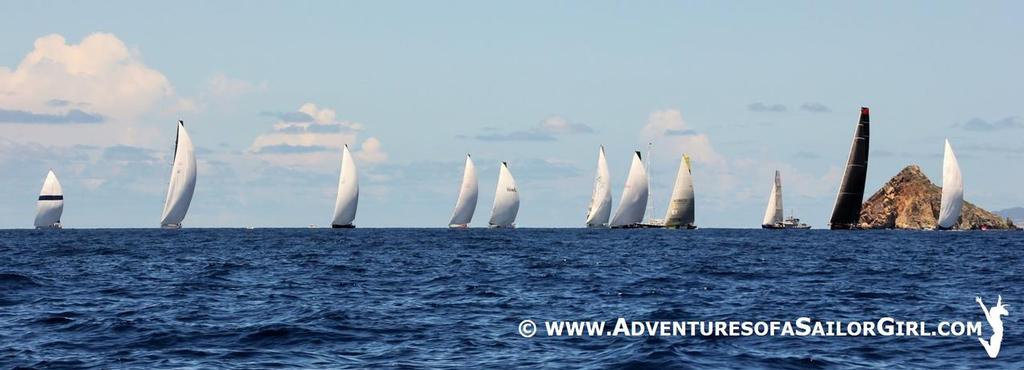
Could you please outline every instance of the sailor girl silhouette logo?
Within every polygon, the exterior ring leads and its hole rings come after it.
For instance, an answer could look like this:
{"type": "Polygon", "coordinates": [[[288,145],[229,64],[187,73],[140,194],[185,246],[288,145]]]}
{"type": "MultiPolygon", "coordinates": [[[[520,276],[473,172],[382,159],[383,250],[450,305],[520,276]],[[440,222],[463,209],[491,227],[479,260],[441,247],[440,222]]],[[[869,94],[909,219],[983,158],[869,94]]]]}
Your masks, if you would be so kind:
{"type": "Polygon", "coordinates": [[[1000,350],[1003,334],[1003,326],[1001,316],[1008,316],[1007,305],[1002,304],[1002,299],[1000,295],[995,306],[991,308],[987,308],[980,297],[976,297],[976,301],[980,306],[992,330],[992,334],[988,341],[983,338],[978,338],[990,358],[996,358],[1000,350]]]}

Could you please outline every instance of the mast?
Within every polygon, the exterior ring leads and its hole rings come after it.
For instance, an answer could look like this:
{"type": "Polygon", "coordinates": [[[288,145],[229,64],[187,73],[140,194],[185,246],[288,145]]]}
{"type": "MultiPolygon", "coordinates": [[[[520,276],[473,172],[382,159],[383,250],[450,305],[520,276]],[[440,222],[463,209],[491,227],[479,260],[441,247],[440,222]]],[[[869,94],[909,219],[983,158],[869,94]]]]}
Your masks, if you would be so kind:
{"type": "MultiPolygon", "coordinates": [[[[172,158],[176,157],[178,148],[178,145],[180,137],[180,130],[176,130],[176,135],[174,145],[174,150],[172,153],[172,158]]],[[[179,120],[179,123],[182,128],[184,125],[183,120],[179,120]]]]}
{"type": "Polygon", "coordinates": [[[963,194],[964,190],[962,174],[957,159],[948,139],[945,142],[943,165],[943,176],[940,203],[940,210],[937,225],[937,229],[953,229],[957,224],[961,215],[963,203],[963,194]]]}
{"type": "Polygon", "coordinates": [[[655,205],[653,196],[652,185],[652,178],[651,173],[653,172],[652,163],[652,156],[651,156],[653,144],[654,143],[650,142],[648,144],[646,166],[648,182],[648,195],[647,202],[648,208],[646,213],[649,220],[652,220],[655,214],[655,205]]]}
{"type": "Polygon", "coordinates": [[[37,212],[34,223],[35,228],[39,229],[44,228],[61,228],[61,218],[63,207],[63,193],[61,185],[52,169],[48,171],[38,197],[37,208],[37,212]]]}
{"type": "Polygon", "coordinates": [[[611,211],[611,197],[609,173],[603,145],[599,148],[597,168],[590,206],[589,206],[585,223],[587,227],[605,227],[608,225],[611,211]]]}
{"type": "Polygon", "coordinates": [[[474,214],[477,203],[478,193],[478,182],[475,167],[470,155],[467,153],[465,164],[464,172],[459,194],[453,215],[449,223],[449,227],[467,227],[471,221],[474,214]]]}
{"type": "Polygon", "coordinates": [[[684,154],[680,159],[680,163],[679,167],[668,205],[668,208],[663,220],[664,226],[670,228],[693,228],[695,220],[694,193],[692,178],[692,172],[688,155],[684,154]]]}
{"type": "Polygon", "coordinates": [[[780,171],[776,170],[775,173],[773,185],[770,193],[769,200],[762,223],[762,225],[773,225],[784,221],[784,210],[782,202],[781,185],[781,178],[780,171]]]}
{"type": "Polygon", "coordinates": [[[856,128],[845,172],[840,185],[830,222],[830,229],[858,229],[866,179],[869,149],[869,108],[862,106],[859,123],[856,128]]]}
{"type": "Polygon", "coordinates": [[[344,144],[343,149],[337,192],[337,195],[333,219],[331,224],[333,228],[354,228],[353,222],[356,216],[358,205],[359,190],[357,169],[347,144],[344,144]]]}
{"type": "Polygon", "coordinates": [[[636,151],[633,156],[629,171],[619,203],[619,206],[611,220],[610,227],[626,227],[643,221],[646,208],[649,188],[648,179],[643,160],[640,151],[636,151]]]}
{"type": "Polygon", "coordinates": [[[181,224],[187,213],[195,189],[197,170],[197,165],[192,141],[184,127],[183,121],[179,120],[177,128],[171,175],[161,219],[161,227],[168,228],[180,228],[181,224]]]}
{"type": "Polygon", "coordinates": [[[508,167],[507,162],[502,162],[500,169],[495,195],[489,227],[514,227],[514,223],[519,209],[519,198],[517,185],[508,167]]]}

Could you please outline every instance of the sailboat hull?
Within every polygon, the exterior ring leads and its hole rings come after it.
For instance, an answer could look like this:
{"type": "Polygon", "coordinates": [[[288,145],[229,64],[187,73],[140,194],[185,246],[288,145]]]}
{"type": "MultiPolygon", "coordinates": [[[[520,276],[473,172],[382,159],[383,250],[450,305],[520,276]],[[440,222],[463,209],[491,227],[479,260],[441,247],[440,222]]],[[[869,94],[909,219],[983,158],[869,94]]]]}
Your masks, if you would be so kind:
{"type": "Polygon", "coordinates": [[[351,224],[341,225],[337,225],[333,224],[331,225],[333,229],[351,229],[355,228],[355,225],[351,224]]]}
{"type": "Polygon", "coordinates": [[[468,224],[450,224],[448,227],[451,229],[466,229],[468,228],[468,224]]]}
{"type": "Polygon", "coordinates": [[[34,228],[38,230],[55,229],[62,229],[62,225],[58,222],[50,225],[44,226],[37,226],[34,228]]]}
{"type": "Polygon", "coordinates": [[[613,226],[610,228],[615,229],[640,229],[667,228],[663,225],[650,224],[638,223],[622,225],[613,226]]]}
{"type": "Polygon", "coordinates": [[[807,225],[786,225],[774,224],[770,225],[766,224],[762,225],[762,229],[771,229],[780,230],[789,229],[802,230],[811,229],[811,226],[807,225]]]}
{"type": "Polygon", "coordinates": [[[678,229],[693,230],[699,228],[695,225],[689,224],[687,225],[683,225],[665,226],[666,229],[678,229]]]}
{"type": "Polygon", "coordinates": [[[161,229],[175,230],[180,229],[182,228],[181,224],[163,224],[162,226],[161,224],[161,229]]]}

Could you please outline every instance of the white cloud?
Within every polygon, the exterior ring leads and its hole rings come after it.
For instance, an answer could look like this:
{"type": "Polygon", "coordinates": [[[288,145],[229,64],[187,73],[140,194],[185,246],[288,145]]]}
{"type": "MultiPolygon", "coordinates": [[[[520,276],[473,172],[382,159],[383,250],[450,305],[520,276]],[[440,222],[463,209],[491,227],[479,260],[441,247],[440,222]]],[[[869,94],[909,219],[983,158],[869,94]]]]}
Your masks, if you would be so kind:
{"type": "Polygon", "coordinates": [[[354,148],[364,127],[359,123],[337,119],[337,113],[332,109],[319,107],[312,103],[305,103],[297,110],[298,114],[279,113],[275,115],[280,119],[273,126],[273,130],[254,139],[249,151],[274,164],[295,166],[331,168],[325,164],[336,162],[342,146],[347,144],[356,151],[357,160],[367,163],[383,163],[389,158],[378,138],[372,137],[363,140],[359,148],[354,148]]]}
{"type": "Polygon", "coordinates": [[[388,158],[388,154],[383,150],[380,140],[375,137],[370,137],[362,142],[360,149],[355,155],[358,160],[368,163],[381,163],[386,162],[388,158]]]}
{"type": "Polygon", "coordinates": [[[556,134],[579,133],[591,133],[595,131],[588,125],[581,123],[574,123],[563,117],[559,116],[550,116],[541,122],[538,129],[541,131],[556,134]]]}
{"type": "Polygon", "coordinates": [[[33,50],[27,54],[16,68],[0,67],[0,106],[9,109],[20,109],[40,113],[57,113],[59,109],[47,103],[54,100],[65,101],[82,109],[118,120],[128,120],[150,111],[163,101],[174,98],[174,91],[168,79],[160,72],[145,65],[137,51],[131,50],[112,33],[95,33],[86,37],[78,44],[68,44],[62,36],[55,34],[42,37],[35,41],[33,50]]]}
{"type": "Polygon", "coordinates": [[[235,99],[246,94],[261,92],[265,92],[269,89],[266,80],[257,84],[244,80],[231,78],[219,72],[207,80],[206,90],[209,96],[216,98],[227,99],[235,99]]]}
{"type": "Polygon", "coordinates": [[[641,130],[641,138],[646,141],[654,143],[654,149],[659,158],[680,158],[685,152],[693,160],[700,163],[712,165],[722,165],[726,160],[713,148],[707,135],[695,131],[683,120],[681,112],[675,109],[653,111],[649,116],[647,122],[641,130]],[[678,133],[688,133],[682,136],[678,133]]]}
{"type": "Polygon", "coordinates": [[[10,122],[4,124],[5,135],[16,136],[20,142],[32,142],[50,145],[102,145],[125,144],[136,145],[151,143],[159,137],[160,129],[139,123],[146,121],[146,115],[157,112],[188,110],[194,103],[176,96],[172,85],[164,74],[146,65],[137,50],[130,48],[115,35],[107,33],[92,33],[76,44],[67,42],[61,35],[53,34],[36,39],[32,50],[13,68],[0,66],[0,109],[25,112],[21,117],[65,117],[76,111],[83,112],[74,116],[94,115],[102,117],[102,123],[69,122],[58,126],[38,123],[45,120],[37,119],[32,122],[10,122]]]}

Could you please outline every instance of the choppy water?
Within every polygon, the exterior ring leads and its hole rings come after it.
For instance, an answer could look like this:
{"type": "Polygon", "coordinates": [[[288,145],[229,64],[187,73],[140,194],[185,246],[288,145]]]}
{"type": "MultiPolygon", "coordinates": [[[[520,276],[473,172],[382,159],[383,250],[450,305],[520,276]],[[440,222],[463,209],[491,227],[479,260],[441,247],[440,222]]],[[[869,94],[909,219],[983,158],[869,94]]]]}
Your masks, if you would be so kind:
{"type": "Polygon", "coordinates": [[[1020,368],[1024,362],[1024,232],[861,232],[729,230],[567,230],[319,229],[187,230],[126,230],[0,231],[0,366],[122,368],[195,367],[470,367],[799,368],[1020,368]],[[979,294],[990,307],[999,293],[1010,306],[1000,358],[990,360],[973,337],[713,337],[647,337],[521,338],[516,329],[521,320],[640,320],[793,320],[802,315],[824,320],[875,320],[884,315],[911,320],[985,320],[974,299],[979,294]]]}

